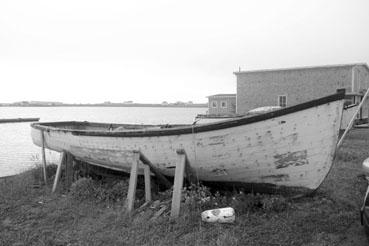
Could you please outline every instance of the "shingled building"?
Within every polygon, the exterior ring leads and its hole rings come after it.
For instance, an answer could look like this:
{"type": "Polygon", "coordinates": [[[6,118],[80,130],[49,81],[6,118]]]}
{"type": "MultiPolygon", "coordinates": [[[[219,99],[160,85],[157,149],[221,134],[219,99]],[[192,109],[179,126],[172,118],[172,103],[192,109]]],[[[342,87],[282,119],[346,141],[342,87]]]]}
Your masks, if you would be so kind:
{"type": "MultiPolygon", "coordinates": [[[[335,93],[337,89],[346,88],[346,95],[347,104],[358,103],[361,99],[369,85],[369,69],[367,64],[363,63],[353,64],[321,66],[292,68],[245,71],[239,71],[234,73],[237,78],[237,89],[236,110],[237,114],[245,114],[250,110],[258,107],[267,106],[273,106],[277,105],[282,107],[291,106],[328,95],[335,93]]],[[[362,110],[360,117],[367,117],[369,108],[367,103],[365,103],[362,110]]]]}
{"type": "Polygon", "coordinates": [[[230,116],[235,114],[236,110],[236,94],[218,94],[214,95],[208,96],[208,113],[209,115],[218,116],[225,116],[229,115],[230,116]]]}

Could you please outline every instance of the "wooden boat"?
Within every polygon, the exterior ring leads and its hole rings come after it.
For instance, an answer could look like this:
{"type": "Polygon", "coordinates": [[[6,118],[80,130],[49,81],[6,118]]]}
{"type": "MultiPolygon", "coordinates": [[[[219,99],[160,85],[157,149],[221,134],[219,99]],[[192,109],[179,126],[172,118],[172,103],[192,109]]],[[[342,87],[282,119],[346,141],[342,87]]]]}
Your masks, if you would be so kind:
{"type": "Polygon", "coordinates": [[[65,122],[33,123],[31,133],[33,141],[37,146],[42,146],[42,134],[44,135],[45,147],[59,152],[68,151],[78,159],[92,164],[129,172],[132,159],[131,151],[137,150],[143,153],[163,175],[173,176],[178,156],[175,150],[180,149],[185,150],[192,168],[200,180],[214,182],[225,182],[233,184],[239,184],[257,191],[277,192],[282,191],[305,193],[316,189],[322,182],[330,170],[335,152],[342,115],[344,100],[344,90],[336,94],[290,107],[263,114],[208,124],[192,125],[134,125],[91,123],[85,122],[65,122]]]}
{"type": "MultiPolygon", "coordinates": [[[[353,105],[344,106],[344,108],[341,124],[340,130],[345,130],[349,125],[349,123],[353,116],[356,112],[359,105],[360,104],[351,104],[353,105]]],[[[354,123],[355,126],[359,119],[358,119],[356,119],[354,123]]]]}

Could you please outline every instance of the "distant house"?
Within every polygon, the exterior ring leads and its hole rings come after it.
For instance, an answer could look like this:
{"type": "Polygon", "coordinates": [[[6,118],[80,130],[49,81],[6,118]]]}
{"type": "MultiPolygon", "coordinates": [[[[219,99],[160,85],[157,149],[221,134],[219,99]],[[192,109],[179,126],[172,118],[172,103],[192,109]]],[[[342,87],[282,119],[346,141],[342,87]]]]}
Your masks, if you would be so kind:
{"type": "Polygon", "coordinates": [[[28,101],[21,101],[19,102],[15,102],[14,105],[16,105],[19,106],[17,105],[22,106],[26,106],[30,104],[28,101]]]}
{"type": "MultiPolygon", "coordinates": [[[[239,71],[234,73],[237,78],[237,114],[245,114],[250,110],[258,107],[267,106],[276,106],[287,107],[335,93],[337,89],[346,88],[346,104],[351,104],[360,102],[366,90],[369,86],[369,69],[367,64],[361,63],[353,64],[321,66],[277,69],[248,71],[239,71]]],[[[359,117],[367,117],[369,109],[368,103],[365,103],[359,117]]]]}
{"type": "Polygon", "coordinates": [[[184,106],[185,104],[185,103],[181,101],[178,101],[176,102],[172,105],[180,106],[184,106]]]}
{"type": "Polygon", "coordinates": [[[236,94],[218,94],[214,95],[208,96],[208,115],[234,115],[236,112],[236,94]]]}

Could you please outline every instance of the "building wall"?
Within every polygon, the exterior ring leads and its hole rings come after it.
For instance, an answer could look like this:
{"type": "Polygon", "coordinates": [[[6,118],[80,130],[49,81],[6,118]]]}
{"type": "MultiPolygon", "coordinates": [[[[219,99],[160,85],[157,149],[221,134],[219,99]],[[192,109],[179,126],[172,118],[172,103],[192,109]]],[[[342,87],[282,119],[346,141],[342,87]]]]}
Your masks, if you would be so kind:
{"type": "Polygon", "coordinates": [[[366,91],[369,86],[369,71],[363,66],[356,66],[355,69],[355,76],[357,79],[359,84],[358,87],[358,91],[366,91]]]}
{"type": "Polygon", "coordinates": [[[236,110],[236,98],[234,97],[223,97],[225,98],[217,97],[209,97],[208,110],[208,114],[215,115],[230,115],[235,114],[236,110]],[[221,106],[221,102],[224,101],[226,102],[226,108],[222,108],[221,106]],[[215,109],[212,105],[212,103],[213,101],[215,101],[217,106],[215,109]]]}
{"type": "MultiPolygon", "coordinates": [[[[263,106],[273,106],[278,105],[278,95],[287,95],[287,106],[291,106],[297,104],[328,95],[335,93],[338,88],[345,88],[347,92],[351,92],[352,80],[352,66],[340,66],[338,67],[321,67],[302,69],[252,72],[244,73],[236,73],[237,79],[237,114],[243,114],[252,109],[263,106]]],[[[360,76],[357,77],[357,88],[368,88],[368,71],[365,67],[357,66],[360,76]]]]}
{"type": "MultiPolygon", "coordinates": [[[[357,85],[357,91],[363,93],[364,95],[366,91],[369,86],[369,71],[363,66],[356,66],[354,70],[355,71],[354,80],[356,81],[357,85]]],[[[361,117],[365,118],[369,116],[369,99],[366,99],[365,103],[363,105],[361,112],[362,113],[361,117]]]]}

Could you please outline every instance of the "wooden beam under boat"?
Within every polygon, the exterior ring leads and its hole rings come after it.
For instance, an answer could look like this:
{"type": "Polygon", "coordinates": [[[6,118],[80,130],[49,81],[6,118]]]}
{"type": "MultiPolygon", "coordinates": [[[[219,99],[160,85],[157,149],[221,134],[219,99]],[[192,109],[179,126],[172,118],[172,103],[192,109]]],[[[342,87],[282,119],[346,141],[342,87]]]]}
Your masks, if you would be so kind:
{"type": "Polygon", "coordinates": [[[10,118],[6,119],[0,119],[0,123],[12,123],[27,122],[34,122],[39,121],[40,118],[10,118]]]}

